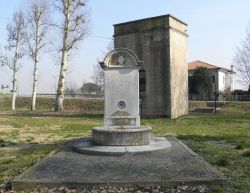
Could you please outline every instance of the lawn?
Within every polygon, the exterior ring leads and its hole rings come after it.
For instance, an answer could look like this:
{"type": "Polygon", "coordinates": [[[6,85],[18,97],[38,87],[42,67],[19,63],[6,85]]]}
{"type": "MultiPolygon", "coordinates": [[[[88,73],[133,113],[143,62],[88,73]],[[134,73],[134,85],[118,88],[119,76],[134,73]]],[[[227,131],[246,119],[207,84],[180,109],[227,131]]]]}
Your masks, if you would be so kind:
{"type": "MultiPolygon", "coordinates": [[[[73,99],[65,101],[65,106],[66,112],[62,113],[54,113],[53,108],[54,100],[50,99],[38,99],[38,111],[34,112],[28,111],[30,98],[18,98],[17,103],[17,107],[18,111],[14,113],[9,110],[10,97],[0,97],[0,184],[8,181],[28,168],[39,160],[55,150],[64,142],[71,139],[89,136],[91,133],[91,128],[103,124],[103,101],[99,100],[91,100],[73,99]]],[[[194,151],[200,155],[228,178],[230,186],[241,192],[250,192],[250,103],[229,103],[217,114],[202,115],[198,114],[192,114],[174,120],[170,120],[165,118],[151,119],[142,119],[142,125],[148,125],[152,127],[154,135],[161,136],[172,135],[180,139],[194,151]]],[[[217,192],[227,192],[226,190],[218,189],[217,192]]],[[[191,106],[197,106],[197,104],[191,104],[191,106]]]]}

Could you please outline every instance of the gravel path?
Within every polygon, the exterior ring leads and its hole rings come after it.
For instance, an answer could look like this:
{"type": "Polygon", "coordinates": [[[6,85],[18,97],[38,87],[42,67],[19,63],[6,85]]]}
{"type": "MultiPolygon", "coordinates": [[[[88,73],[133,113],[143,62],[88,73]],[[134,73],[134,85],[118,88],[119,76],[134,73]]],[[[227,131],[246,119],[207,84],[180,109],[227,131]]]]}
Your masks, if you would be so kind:
{"type": "MultiPolygon", "coordinates": [[[[39,189],[35,189],[32,193],[205,193],[209,192],[209,188],[206,186],[200,185],[198,186],[179,186],[175,188],[169,189],[167,189],[159,187],[152,187],[134,188],[114,187],[109,187],[101,188],[103,187],[94,188],[96,187],[89,188],[85,188],[81,190],[75,190],[69,189],[62,187],[58,189],[54,188],[54,189],[43,188],[39,189]]],[[[19,192],[11,190],[6,190],[10,187],[7,185],[2,185],[2,188],[0,185],[0,193],[26,193],[24,192],[19,192]]]]}

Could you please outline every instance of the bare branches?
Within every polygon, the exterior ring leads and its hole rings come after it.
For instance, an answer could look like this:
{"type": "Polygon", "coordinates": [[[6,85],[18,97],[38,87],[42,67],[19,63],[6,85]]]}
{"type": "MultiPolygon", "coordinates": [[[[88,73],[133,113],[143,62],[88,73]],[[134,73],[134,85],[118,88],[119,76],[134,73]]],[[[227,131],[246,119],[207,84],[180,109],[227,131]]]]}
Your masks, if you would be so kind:
{"type": "Polygon", "coordinates": [[[30,6],[30,14],[28,15],[27,22],[26,39],[28,47],[30,57],[35,61],[39,52],[43,47],[47,45],[46,39],[48,32],[48,28],[49,28],[48,24],[49,16],[49,6],[47,1],[43,0],[37,0],[32,2],[30,6]]]}
{"type": "Polygon", "coordinates": [[[4,57],[4,64],[13,70],[18,70],[21,65],[19,62],[25,54],[25,50],[23,46],[25,43],[25,28],[24,13],[21,11],[23,10],[20,10],[14,14],[12,22],[7,25],[7,34],[8,32],[7,44],[5,47],[9,52],[14,53],[13,58],[12,60],[11,60],[6,57],[4,57]]]}
{"type": "Polygon", "coordinates": [[[20,10],[14,14],[12,22],[7,25],[8,36],[7,40],[8,42],[8,46],[7,44],[6,49],[11,50],[11,49],[16,47],[18,41],[18,44],[24,44],[25,38],[24,38],[25,29],[24,12],[23,14],[22,10],[20,10]]]}
{"type": "Polygon", "coordinates": [[[6,67],[13,71],[13,73],[17,73],[20,69],[22,66],[22,64],[20,63],[17,65],[13,65],[16,60],[15,58],[8,56],[1,56],[0,59],[0,66],[2,67],[6,67]]]}
{"type": "Polygon", "coordinates": [[[64,21],[63,28],[60,28],[59,25],[53,25],[55,26],[59,29],[61,29],[61,31],[64,35],[64,39],[66,34],[67,35],[67,39],[66,44],[63,49],[65,49],[69,51],[74,48],[77,48],[78,43],[82,40],[84,39],[88,32],[88,24],[87,17],[85,13],[86,13],[84,6],[86,2],[86,0],[57,0],[57,8],[61,13],[64,17],[64,21]]]}
{"type": "Polygon", "coordinates": [[[102,88],[103,88],[104,84],[104,71],[99,64],[97,60],[97,65],[96,63],[93,67],[93,74],[92,78],[95,83],[102,88]]]}
{"type": "Polygon", "coordinates": [[[239,75],[242,82],[243,83],[247,85],[250,85],[250,26],[249,29],[247,31],[247,35],[244,41],[242,41],[241,45],[237,48],[236,53],[234,57],[233,61],[235,68],[239,75]]]}
{"type": "Polygon", "coordinates": [[[0,67],[3,67],[4,65],[3,61],[2,63],[4,57],[1,53],[0,51],[0,67]]]}
{"type": "Polygon", "coordinates": [[[9,62],[7,57],[5,56],[0,56],[0,66],[2,67],[7,66],[11,68],[11,66],[9,66],[10,62],[9,62]]]}
{"type": "MultiPolygon", "coordinates": [[[[103,89],[105,88],[103,88],[104,86],[104,72],[99,63],[99,60],[97,60],[97,62],[93,67],[93,75],[92,77],[93,81],[103,89]]],[[[104,56],[113,49],[114,43],[112,40],[109,45],[106,48],[104,52],[103,50],[103,54],[104,56]]]]}

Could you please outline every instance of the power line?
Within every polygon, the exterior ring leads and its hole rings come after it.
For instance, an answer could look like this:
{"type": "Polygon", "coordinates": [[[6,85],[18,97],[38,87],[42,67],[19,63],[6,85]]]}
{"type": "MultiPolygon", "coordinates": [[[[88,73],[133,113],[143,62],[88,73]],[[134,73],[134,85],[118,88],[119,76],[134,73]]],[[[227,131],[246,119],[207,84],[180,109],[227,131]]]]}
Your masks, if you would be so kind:
{"type": "Polygon", "coordinates": [[[9,18],[1,17],[0,15],[0,19],[7,20],[11,20],[9,18]]]}
{"type": "MultiPolygon", "coordinates": [[[[112,37],[108,37],[100,36],[96,35],[98,36],[89,36],[88,38],[100,39],[113,40],[113,38],[112,37]]],[[[8,20],[12,20],[10,19],[5,17],[1,17],[0,15],[0,19],[10,21],[8,20]]]]}
{"type": "Polygon", "coordinates": [[[86,38],[96,39],[100,39],[113,40],[115,38],[101,36],[89,36],[86,38]]]}

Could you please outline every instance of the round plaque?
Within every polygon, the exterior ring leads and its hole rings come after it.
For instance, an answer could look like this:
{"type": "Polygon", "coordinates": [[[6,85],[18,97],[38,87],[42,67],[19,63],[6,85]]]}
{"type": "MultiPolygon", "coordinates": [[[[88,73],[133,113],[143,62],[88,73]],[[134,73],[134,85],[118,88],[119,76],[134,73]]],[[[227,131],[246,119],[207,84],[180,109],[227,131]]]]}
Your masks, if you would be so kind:
{"type": "Polygon", "coordinates": [[[127,108],[126,107],[126,103],[123,101],[119,101],[118,104],[118,108],[123,109],[127,108]]]}

